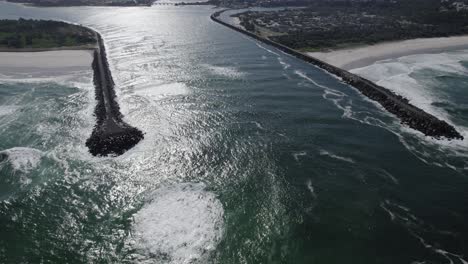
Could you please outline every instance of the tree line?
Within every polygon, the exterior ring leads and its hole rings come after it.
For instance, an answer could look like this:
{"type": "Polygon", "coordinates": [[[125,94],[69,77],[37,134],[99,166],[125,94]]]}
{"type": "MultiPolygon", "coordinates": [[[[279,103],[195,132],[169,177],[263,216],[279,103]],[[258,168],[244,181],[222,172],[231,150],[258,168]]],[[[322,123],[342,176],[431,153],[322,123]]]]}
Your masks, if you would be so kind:
{"type": "Polygon", "coordinates": [[[20,18],[19,20],[0,20],[0,46],[11,48],[46,48],[66,46],[76,46],[96,43],[94,32],[86,28],[57,21],[41,20],[29,20],[20,18]]]}

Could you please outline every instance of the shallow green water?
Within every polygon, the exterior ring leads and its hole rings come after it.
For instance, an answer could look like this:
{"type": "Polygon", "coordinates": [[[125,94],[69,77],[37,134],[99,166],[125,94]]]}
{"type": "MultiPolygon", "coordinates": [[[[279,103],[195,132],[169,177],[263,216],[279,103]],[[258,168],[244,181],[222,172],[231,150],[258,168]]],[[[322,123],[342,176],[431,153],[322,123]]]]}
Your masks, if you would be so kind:
{"type": "MultiPolygon", "coordinates": [[[[211,22],[208,16],[214,11],[208,7],[97,8],[27,8],[0,2],[0,18],[30,17],[66,20],[92,27],[102,34],[106,42],[121,108],[127,122],[145,132],[145,139],[132,150],[117,158],[95,158],[83,146],[93,127],[94,94],[91,71],[80,71],[58,78],[16,79],[0,71],[0,263],[370,263],[466,263],[468,226],[466,142],[440,142],[428,139],[398,124],[397,120],[353,89],[320,70],[211,22]]],[[[401,61],[374,69],[388,69],[379,78],[394,83],[409,76],[425,87],[409,97],[428,99],[418,103],[453,123],[466,135],[465,65],[452,60],[439,60],[441,68],[420,67],[412,71],[405,71],[414,61],[401,61]]]]}

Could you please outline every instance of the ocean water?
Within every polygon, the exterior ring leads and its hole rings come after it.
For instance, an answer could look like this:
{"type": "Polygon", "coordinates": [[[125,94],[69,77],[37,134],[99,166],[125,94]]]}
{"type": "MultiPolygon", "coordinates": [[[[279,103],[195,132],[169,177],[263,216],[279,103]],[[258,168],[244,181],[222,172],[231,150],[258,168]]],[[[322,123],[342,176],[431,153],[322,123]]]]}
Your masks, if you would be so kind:
{"type": "Polygon", "coordinates": [[[92,157],[83,144],[93,129],[94,90],[91,70],[80,70],[57,77],[35,75],[31,78],[16,78],[0,73],[0,263],[389,263],[467,263],[468,175],[466,121],[466,52],[408,57],[356,70],[408,97],[416,104],[456,125],[466,137],[464,141],[436,141],[400,125],[397,119],[347,85],[323,71],[212,22],[208,16],[215,11],[212,7],[182,7],[166,6],[118,8],[108,7],[39,8],[0,3],[0,18],[40,18],[62,20],[91,27],[99,31],[105,39],[119,103],[127,122],[145,132],[145,140],[123,155],[113,158],[92,157]]]}

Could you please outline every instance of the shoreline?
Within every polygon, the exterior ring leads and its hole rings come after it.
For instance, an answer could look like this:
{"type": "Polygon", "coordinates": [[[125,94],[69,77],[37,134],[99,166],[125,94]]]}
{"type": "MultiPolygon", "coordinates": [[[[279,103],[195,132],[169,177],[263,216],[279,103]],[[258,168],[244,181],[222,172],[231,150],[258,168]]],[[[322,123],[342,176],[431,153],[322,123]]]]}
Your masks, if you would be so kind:
{"type": "Polygon", "coordinates": [[[93,49],[82,49],[78,50],[54,50],[37,52],[39,51],[30,52],[25,50],[20,52],[18,51],[4,51],[0,52],[0,69],[4,72],[26,72],[30,69],[34,69],[35,72],[49,72],[54,70],[61,72],[78,68],[83,69],[89,69],[93,59],[93,49]]]}
{"type": "Polygon", "coordinates": [[[74,70],[92,67],[95,92],[96,104],[94,114],[96,118],[96,123],[90,136],[86,141],[86,145],[92,155],[97,156],[120,155],[130,149],[143,139],[143,133],[138,129],[129,125],[123,121],[123,116],[120,111],[120,108],[116,99],[115,86],[109,66],[104,44],[101,35],[93,30],[96,35],[97,44],[93,45],[39,49],[5,49],[5,52],[0,51],[0,69],[17,73],[24,69],[28,71],[39,69],[44,72],[63,73],[64,70],[69,69],[74,70]]]}
{"type": "Polygon", "coordinates": [[[350,70],[371,65],[379,61],[391,59],[395,59],[400,57],[419,54],[439,53],[459,50],[468,49],[468,35],[458,36],[436,38],[422,38],[406,40],[386,42],[372,45],[360,46],[351,48],[339,49],[323,52],[306,52],[307,55],[318,59],[346,70],[350,70]]]}
{"type": "Polygon", "coordinates": [[[22,5],[28,7],[44,8],[53,7],[149,7],[153,5],[157,0],[152,1],[151,3],[145,4],[126,4],[128,5],[122,4],[96,4],[92,5],[83,3],[81,4],[67,5],[69,4],[56,4],[52,3],[42,4],[35,3],[19,2],[4,0],[0,0],[0,2],[6,2],[8,3],[22,5]]]}
{"type": "Polygon", "coordinates": [[[0,52],[9,52],[14,53],[31,52],[31,53],[38,52],[59,51],[63,51],[84,50],[94,50],[98,47],[95,45],[82,45],[80,46],[68,46],[49,48],[8,48],[0,47],[0,52]]]}
{"type": "Polygon", "coordinates": [[[377,102],[389,112],[393,114],[399,119],[401,123],[428,136],[438,139],[446,138],[450,140],[455,139],[463,140],[463,136],[451,125],[445,121],[441,120],[434,116],[411,104],[408,99],[396,94],[390,90],[384,87],[378,85],[369,80],[321,60],[268,39],[262,37],[223,21],[219,18],[220,14],[226,11],[226,9],[214,13],[209,17],[215,22],[246,35],[266,44],[274,47],[286,53],[322,69],[342,79],[342,81],[357,89],[360,93],[377,102]]]}

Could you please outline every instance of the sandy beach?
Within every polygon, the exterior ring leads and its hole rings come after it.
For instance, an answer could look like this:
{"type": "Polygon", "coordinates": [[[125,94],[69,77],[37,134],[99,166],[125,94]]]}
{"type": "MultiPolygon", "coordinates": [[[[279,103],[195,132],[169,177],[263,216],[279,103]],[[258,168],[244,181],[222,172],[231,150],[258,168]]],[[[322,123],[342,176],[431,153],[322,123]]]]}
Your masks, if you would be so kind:
{"type": "Polygon", "coordinates": [[[93,50],[59,50],[57,51],[25,52],[0,52],[0,75],[3,77],[26,77],[40,77],[56,76],[77,71],[92,70],[91,66],[93,59],[93,50]]]}
{"type": "Polygon", "coordinates": [[[59,51],[28,52],[0,52],[0,67],[21,68],[26,68],[30,67],[39,68],[49,68],[84,67],[90,67],[93,58],[91,50],[61,50],[59,51]]]}
{"type": "Polygon", "coordinates": [[[389,42],[373,45],[347,49],[335,50],[328,52],[308,52],[307,55],[317,58],[333,65],[348,70],[358,68],[373,64],[377,61],[405,56],[415,54],[434,53],[438,53],[451,50],[455,50],[468,49],[468,36],[456,36],[458,37],[436,38],[430,38],[406,40],[402,41],[389,42]]]}

